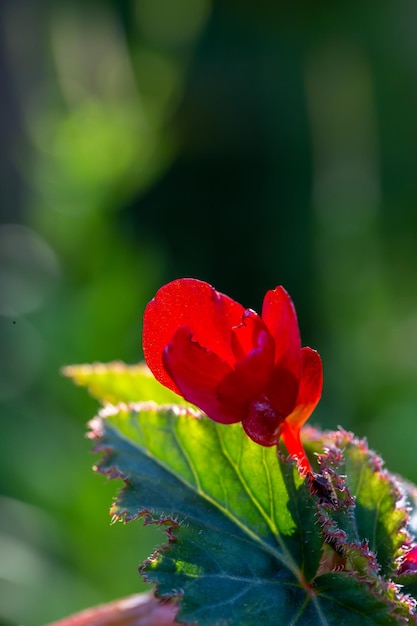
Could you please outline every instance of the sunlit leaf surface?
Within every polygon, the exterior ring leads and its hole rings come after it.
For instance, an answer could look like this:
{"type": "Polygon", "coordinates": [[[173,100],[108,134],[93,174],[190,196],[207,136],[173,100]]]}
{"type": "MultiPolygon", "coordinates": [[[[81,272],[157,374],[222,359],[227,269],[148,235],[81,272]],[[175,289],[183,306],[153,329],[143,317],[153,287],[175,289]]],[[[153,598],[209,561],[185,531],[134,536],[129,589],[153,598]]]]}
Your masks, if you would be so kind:
{"type": "Polygon", "coordinates": [[[87,388],[91,395],[103,403],[110,403],[114,404],[126,402],[135,402],[151,399],[159,404],[186,404],[182,398],[159,383],[150,372],[145,363],[141,363],[134,365],[128,365],[124,363],[115,361],[107,364],[99,363],[68,366],[63,369],[63,374],[71,379],[78,385],[87,388]]]}
{"type": "MultiPolygon", "coordinates": [[[[252,625],[260,621],[267,625],[301,625],[386,624],[411,623],[410,606],[391,583],[378,575],[374,557],[355,536],[345,538],[339,545],[345,564],[343,571],[326,570],[325,546],[330,550],[320,522],[326,507],[331,511],[339,506],[337,502],[329,503],[312,494],[306,480],[300,477],[294,464],[277,456],[276,448],[261,447],[249,440],[239,424],[231,426],[218,425],[192,410],[178,407],[160,407],[150,402],[104,409],[91,423],[91,437],[95,440],[97,452],[105,452],[97,469],[110,477],[122,477],[125,485],[111,511],[114,516],[128,521],[141,516],[149,521],[165,525],[169,536],[169,545],[156,551],[141,568],[144,579],[156,584],[158,596],[177,597],[180,608],[177,619],[185,623],[212,626],[219,624],[252,625]],[[360,573],[352,571],[352,564],[360,564],[360,573]]],[[[347,506],[342,502],[337,519],[331,518],[334,532],[346,522],[352,524],[353,498],[349,497],[347,506]]],[[[365,473],[364,484],[358,491],[372,487],[365,473]]],[[[353,474],[359,470],[352,457],[353,474]]]]}

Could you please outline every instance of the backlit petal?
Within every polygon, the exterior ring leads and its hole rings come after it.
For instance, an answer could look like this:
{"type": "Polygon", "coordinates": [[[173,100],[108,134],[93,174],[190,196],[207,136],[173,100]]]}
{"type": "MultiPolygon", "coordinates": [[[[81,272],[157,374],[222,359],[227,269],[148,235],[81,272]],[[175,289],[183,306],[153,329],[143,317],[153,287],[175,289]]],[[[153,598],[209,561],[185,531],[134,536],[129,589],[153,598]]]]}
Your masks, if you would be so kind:
{"type": "Polygon", "coordinates": [[[297,459],[298,467],[303,474],[311,473],[312,469],[301,442],[300,435],[300,428],[292,428],[285,419],[281,432],[282,439],[290,455],[297,459]]]}
{"type": "Polygon", "coordinates": [[[238,361],[245,357],[257,344],[259,335],[261,332],[265,332],[269,333],[265,323],[259,315],[254,311],[250,309],[246,309],[244,312],[238,325],[232,327],[231,343],[234,356],[236,361],[238,361]]]}
{"type": "Polygon", "coordinates": [[[267,392],[272,404],[279,413],[288,414],[292,412],[295,406],[298,392],[301,369],[301,342],[295,309],[291,299],[283,287],[278,287],[274,290],[267,292],[263,304],[262,317],[275,341],[275,366],[267,392]]]}
{"type": "Polygon", "coordinates": [[[284,355],[289,366],[293,360],[297,368],[299,365],[299,352],[301,348],[301,343],[296,313],[292,300],[284,288],[280,286],[273,290],[268,291],[265,296],[261,316],[275,341],[276,347],[276,356],[275,361],[281,363],[284,355]]]}
{"type": "Polygon", "coordinates": [[[301,377],[296,405],[292,413],[286,418],[286,422],[293,427],[300,428],[308,419],[318,403],[321,396],[323,379],[322,370],[322,363],[319,353],[308,347],[301,349],[302,359],[301,377]]]}
{"type": "Polygon", "coordinates": [[[231,364],[235,360],[231,345],[231,328],[241,323],[244,307],[228,297],[218,292],[206,282],[186,278],[175,280],[160,288],[155,297],[147,306],[144,313],[143,330],[143,349],[146,362],[158,381],[174,391],[179,392],[178,387],[166,371],[162,359],[162,355],[165,348],[171,341],[174,334],[179,327],[186,326],[190,328],[194,339],[200,344],[219,356],[223,360],[231,364]]]}
{"type": "Polygon", "coordinates": [[[277,412],[285,416],[291,413],[296,405],[296,402],[299,390],[299,374],[298,376],[284,365],[282,367],[279,365],[274,368],[266,393],[271,403],[277,412]]]}
{"type": "Polygon", "coordinates": [[[284,422],[285,416],[279,415],[272,406],[266,396],[250,404],[247,415],[243,418],[242,423],[244,429],[247,435],[255,442],[263,446],[270,446],[278,444],[281,434],[281,427],[284,422]]]}
{"type": "Polygon", "coordinates": [[[220,398],[229,399],[238,398],[241,403],[255,400],[264,393],[270,379],[273,368],[275,345],[262,319],[254,311],[248,310],[244,314],[242,323],[233,332],[235,343],[240,349],[235,349],[236,354],[243,355],[236,363],[233,371],[224,378],[219,386],[218,390],[220,398]]]}
{"type": "Polygon", "coordinates": [[[222,402],[217,393],[217,388],[223,377],[231,373],[231,367],[217,355],[203,347],[195,341],[189,328],[183,327],[176,331],[171,341],[165,349],[163,355],[163,361],[164,367],[183,397],[203,410],[212,420],[226,424],[230,424],[241,420],[245,410],[244,404],[240,403],[238,398],[232,398],[228,401],[222,402]]]}

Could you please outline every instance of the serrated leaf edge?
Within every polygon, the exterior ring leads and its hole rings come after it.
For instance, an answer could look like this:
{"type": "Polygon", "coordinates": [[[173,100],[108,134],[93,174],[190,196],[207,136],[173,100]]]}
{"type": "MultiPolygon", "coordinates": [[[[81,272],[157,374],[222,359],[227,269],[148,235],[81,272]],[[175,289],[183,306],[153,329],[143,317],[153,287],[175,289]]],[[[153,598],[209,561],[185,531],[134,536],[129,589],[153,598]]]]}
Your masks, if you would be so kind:
{"type": "MultiPolygon", "coordinates": [[[[116,405],[107,405],[100,410],[97,416],[89,422],[90,431],[86,436],[95,441],[93,452],[105,454],[103,458],[93,469],[98,472],[111,478],[121,478],[128,487],[129,481],[118,468],[113,467],[104,471],[103,466],[110,451],[109,447],[101,444],[100,441],[104,434],[103,424],[106,419],[113,416],[122,411],[152,411],[156,412],[170,410],[176,415],[186,415],[199,419],[207,417],[201,411],[179,405],[159,405],[152,401],[135,403],[123,403],[116,405]]],[[[175,474],[176,478],[217,509],[230,520],[253,541],[289,570],[305,589],[311,587],[305,580],[284,543],[279,532],[274,535],[283,553],[281,553],[268,544],[260,539],[258,535],[245,525],[225,507],[202,491],[175,474]]],[[[115,514],[115,509],[120,503],[125,487],[120,492],[111,509],[111,513],[115,519],[121,519],[128,521],[150,515],[149,511],[141,511],[134,516],[123,510],[115,514]]],[[[141,448],[141,451],[168,472],[172,473],[171,468],[149,453],[146,448],[141,448]]],[[[146,522],[159,524],[161,521],[152,517],[146,522]]],[[[179,524],[173,520],[173,526],[170,532],[179,524]]],[[[216,423],[216,431],[219,436],[219,429],[216,423]]]]}

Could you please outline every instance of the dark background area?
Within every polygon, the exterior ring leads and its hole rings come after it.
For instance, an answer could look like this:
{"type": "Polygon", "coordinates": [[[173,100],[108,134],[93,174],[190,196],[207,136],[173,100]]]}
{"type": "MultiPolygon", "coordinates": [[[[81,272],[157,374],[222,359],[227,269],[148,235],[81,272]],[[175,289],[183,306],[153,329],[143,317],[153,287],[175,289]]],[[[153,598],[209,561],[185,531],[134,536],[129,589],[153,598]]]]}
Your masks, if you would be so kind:
{"type": "Polygon", "coordinates": [[[136,567],[164,537],[139,523],[109,525],[108,510],[116,488],[91,471],[90,443],[84,439],[85,425],[97,409],[96,403],[59,374],[65,364],[121,359],[132,364],[141,359],[141,315],[146,304],[162,284],[182,275],[204,279],[246,306],[259,310],[266,290],[283,283],[296,304],[304,344],[318,349],[324,361],[325,393],[310,423],[327,428],[341,426],[367,438],[393,470],[416,482],[417,406],[417,149],[417,5],[407,0],[341,4],[256,2],[224,0],[113,0],[90,2],[3,0],[0,6],[0,182],[1,186],[0,261],[1,418],[0,449],[0,624],[35,626],[88,606],[143,589],[136,567]]]}

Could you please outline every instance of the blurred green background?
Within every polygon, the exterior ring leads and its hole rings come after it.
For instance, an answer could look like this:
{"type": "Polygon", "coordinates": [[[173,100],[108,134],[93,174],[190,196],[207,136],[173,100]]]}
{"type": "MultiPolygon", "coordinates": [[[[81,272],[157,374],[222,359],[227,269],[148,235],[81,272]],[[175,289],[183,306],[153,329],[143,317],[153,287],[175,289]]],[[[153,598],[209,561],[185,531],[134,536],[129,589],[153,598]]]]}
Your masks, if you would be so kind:
{"type": "Polygon", "coordinates": [[[85,423],[97,410],[95,402],[58,374],[64,364],[121,359],[133,364],[141,358],[141,316],[146,303],[163,283],[181,275],[202,278],[249,307],[259,310],[265,290],[283,283],[296,303],[304,345],[316,347],[324,359],[325,383],[323,399],[310,422],[327,428],[341,426],[369,439],[370,445],[382,454],[390,468],[417,482],[417,280],[417,5],[410,0],[340,3],[231,0],[124,0],[80,1],[2,0],[0,7],[0,140],[1,221],[0,228],[1,418],[0,455],[0,624],[36,626],[91,605],[143,589],[136,567],[164,537],[154,529],[144,528],[140,522],[110,526],[108,511],[116,487],[91,471],[90,443],[84,439],[85,423]]]}

